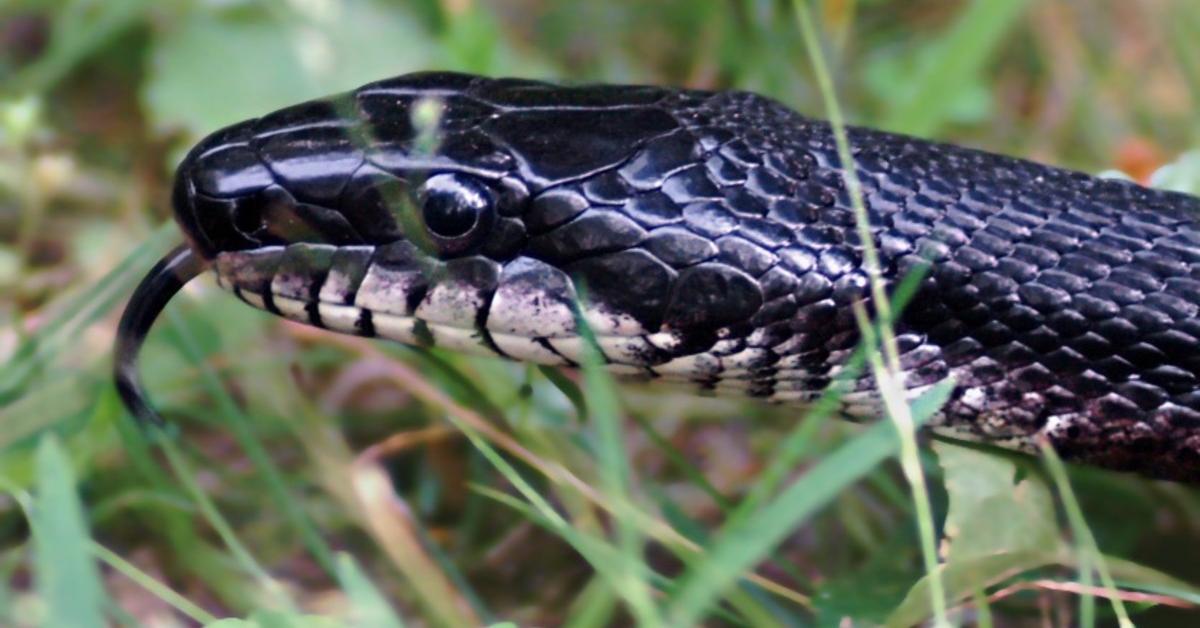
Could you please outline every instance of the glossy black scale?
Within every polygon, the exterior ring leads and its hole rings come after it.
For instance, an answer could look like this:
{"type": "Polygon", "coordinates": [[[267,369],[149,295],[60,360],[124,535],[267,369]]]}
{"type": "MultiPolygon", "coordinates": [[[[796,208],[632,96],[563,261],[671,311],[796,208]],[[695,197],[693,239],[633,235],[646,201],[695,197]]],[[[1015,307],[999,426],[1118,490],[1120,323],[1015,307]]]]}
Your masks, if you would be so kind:
{"type": "MultiPolygon", "coordinates": [[[[337,304],[353,305],[353,290],[388,269],[410,279],[409,312],[432,292],[454,303],[444,278],[451,268],[482,334],[529,335],[548,356],[559,350],[525,311],[557,321],[544,326],[573,334],[566,304],[584,291],[604,335],[660,338],[639,358],[648,372],[688,355],[695,371],[676,375],[722,392],[723,381],[752,380],[748,393],[785,401],[784,393],[821,385],[858,338],[850,304],[868,298],[861,245],[829,126],[755,94],[622,86],[563,87],[528,81],[427,72],[380,81],[343,95],[306,103],[219,131],[199,144],[179,167],[174,205],[190,244],[206,261],[225,253],[305,242],[338,247],[320,250],[328,259],[291,261],[292,265],[328,263],[322,279],[337,304]],[[422,101],[435,101],[440,112],[435,142],[424,144],[414,112],[422,101]],[[409,241],[405,260],[384,260],[385,244],[409,241]]],[[[920,387],[952,374],[959,384],[936,428],[966,437],[1027,449],[1043,434],[1068,458],[1169,479],[1200,479],[1200,200],[987,153],[864,129],[849,130],[873,234],[890,286],[910,269],[932,266],[898,325],[911,387],[920,387]]],[[[260,289],[273,270],[230,269],[260,289]]]]}

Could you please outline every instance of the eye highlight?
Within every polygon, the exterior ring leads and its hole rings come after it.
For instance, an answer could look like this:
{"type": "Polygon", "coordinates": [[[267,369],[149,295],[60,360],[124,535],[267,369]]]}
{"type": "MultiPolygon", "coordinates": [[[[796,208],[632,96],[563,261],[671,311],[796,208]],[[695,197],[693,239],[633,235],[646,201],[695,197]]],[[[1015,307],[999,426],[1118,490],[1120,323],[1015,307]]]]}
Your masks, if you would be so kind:
{"type": "Polygon", "coordinates": [[[440,253],[450,255],[460,253],[475,245],[493,222],[495,211],[495,196],[491,189],[483,183],[469,176],[452,173],[431,176],[422,185],[418,193],[422,220],[430,238],[440,253]]]}

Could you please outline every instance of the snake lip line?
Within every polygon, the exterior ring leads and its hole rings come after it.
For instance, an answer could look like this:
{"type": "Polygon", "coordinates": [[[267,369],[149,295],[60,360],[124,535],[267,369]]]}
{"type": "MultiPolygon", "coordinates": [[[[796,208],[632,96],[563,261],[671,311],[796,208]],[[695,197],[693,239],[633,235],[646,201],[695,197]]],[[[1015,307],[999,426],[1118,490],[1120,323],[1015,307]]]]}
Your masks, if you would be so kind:
{"type": "MultiPolygon", "coordinates": [[[[811,401],[838,375],[859,339],[851,305],[870,300],[860,241],[830,126],[756,94],[621,85],[564,86],[450,73],[419,73],[392,78],[232,125],[203,139],[179,165],[172,202],[188,245],[169,254],[138,287],[119,328],[115,374],[121,395],[137,418],[156,420],[137,379],[136,352],[160,309],[185,282],[211,267],[221,284],[250,305],[300,322],[337,331],[550,365],[573,366],[582,352],[577,315],[595,332],[608,366],[616,374],[684,381],[717,394],[742,394],[800,406],[811,401]],[[427,128],[417,109],[436,101],[436,124],[427,128]]],[[[957,387],[931,427],[954,436],[1031,451],[1044,436],[1066,459],[1166,479],[1200,482],[1200,200],[990,153],[855,127],[848,131],[870,225],[889,290],[917,266],[931,268],[895,326],[909,395],[951,376],[957,387]]],[[[872,380],[863,377],[843,399],[843,413],[866,418],[880,414],[872,380]]]]}

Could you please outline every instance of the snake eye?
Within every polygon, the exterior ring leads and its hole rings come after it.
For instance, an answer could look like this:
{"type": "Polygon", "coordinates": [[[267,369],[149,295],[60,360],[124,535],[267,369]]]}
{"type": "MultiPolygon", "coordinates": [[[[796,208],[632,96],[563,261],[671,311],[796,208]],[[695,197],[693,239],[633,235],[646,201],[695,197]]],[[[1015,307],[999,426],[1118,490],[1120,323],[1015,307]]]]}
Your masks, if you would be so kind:
{"type": "Polygon", "coordinates": [[[494,196],[490,188],[476,179],[460,174],[439,174],[426,179],[418,194],[424,224],[429,236],[442,254],[460,253],[477,243],[494,218],[494,196]]]}

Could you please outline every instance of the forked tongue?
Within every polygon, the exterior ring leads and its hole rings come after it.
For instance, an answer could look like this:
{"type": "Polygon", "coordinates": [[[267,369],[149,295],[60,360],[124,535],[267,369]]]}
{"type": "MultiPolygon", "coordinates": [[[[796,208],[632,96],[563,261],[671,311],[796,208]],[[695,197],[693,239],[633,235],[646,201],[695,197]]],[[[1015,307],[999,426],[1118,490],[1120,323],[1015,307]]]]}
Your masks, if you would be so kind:
{"type": "Polygon", "coordinates": [[[173,296],[189,281],[199,275],[207,268],[207,264],[186,245],[181,245],[164,256],[141,281],[128,303],[119,323],[115,344],[114,379],[117,390],[126,407],[138,422],[144,425],[163,425],[163,420],[149,403],[142,386],[137,363],[138,353],[147,334],[153,323],[173,296]]]}

